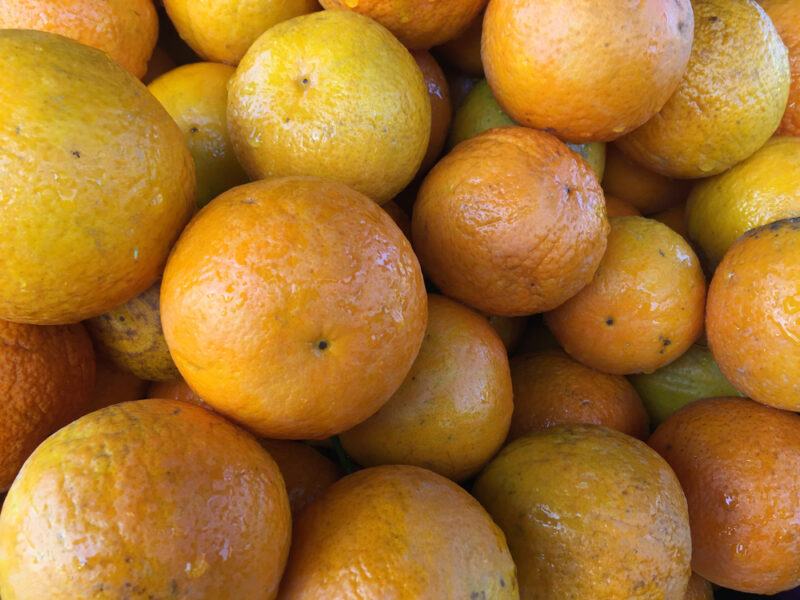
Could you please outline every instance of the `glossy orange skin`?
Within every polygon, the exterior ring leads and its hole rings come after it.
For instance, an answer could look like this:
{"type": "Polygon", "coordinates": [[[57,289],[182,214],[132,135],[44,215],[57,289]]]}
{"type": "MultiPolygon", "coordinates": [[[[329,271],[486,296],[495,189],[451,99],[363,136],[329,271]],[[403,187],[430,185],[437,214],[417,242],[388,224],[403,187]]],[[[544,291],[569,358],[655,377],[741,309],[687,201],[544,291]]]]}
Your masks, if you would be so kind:
{"type": "MultiPolygon", "coordinates": [[[[148,382],[140,379],[128,371],[124,370],[117,366],[109,359],[99,354],[96,358],[96,375],[89,405],[82,413],[86,414],[113,404],[141,399],[147,397],[148,382]]],[[[168,396],[155,396],[159,398],[168,396]]]]}
{"type": "Polygon", "coordinates": [[[554,132],[563,139],[574,142],[610,141],[643,124],[661,109],[679,84],[689,59],[693,36],[693,11],[689,0],[646,0],[634,3],[611,0],[491,0],[483,21],[482,56],[487,79],[501,106],[517,123],[554,132]]]}
{"type": "Polygon", "coordinates": [[[288,552],[291,524],[288,498],[278,467],[254,438],[217,416],[194,405],[169,400],[144,400],[107,407],[71,423],[43,443],[25,465],[8,494],[0,518],[0,592],[6,600],[71,600],[77,598],[229,598],[274,599],[288,552]]]}
{"type": "Polygon", "coordinates": [[[279,440],[261,440],[260,443],[278,465],[285,484],[293,517],[299,514],[303,508],[317,499],[325,490],[342,476],[340,470],[336,464],[309,446],[304,443],[279,440]]]}
{"type": "Polygon", "coordinates": [[[320,0],[320,4],[327,9],[338,9],[351,10],[365,15],[377,21],[392,32],[404,45],[411,49],[427,49],[445,42],[457,36],[466,28],[485,6],[486,0],[320,0]]]}
{"type": "Polygon", "coordinates": [[[714,600],[713,589],[710,583],[695,573],[693,573],[690,579],[684,599],[685,600],[714,600]]]}
{"type": "Polygon", "coordinates": [[[0,0],[0,29],[34,29],[62,35],[105,52],[115,61],[138,78],[142,78],[145,74],[158,37],[158,18],[152,0],[0,0]]]}
{"type": "Polygon", "coordinates": [[[706,284],[699,260],[686,240],[662,223],[641,217],[612,217],[607,251],[592,282],[574,297],[545,316],[547,325],[567,352],[581,363],[603,372],[620,375],[653,371],[680,356],[701,336],[703,326],[706,284]]]}
{"type": "Polygon", "coordinates": [[[440,157],[446,140],[452,119],[453,113],[449,90],[449,84],[438,62],[429,52],[423,50],[411,52],[424,77],[431,105],[431,131],[427,151],[420,167],[421,172],[427,172],[440,157]]]}
{"type": "Polygon", "coordinates": [[[686,215],[686,203],[683,202],[673,207],[652,215],[652,218],[665,224],[688,240],[689,238],[689,233],[686,215]]]}
{"type": "Polygon", "coordinates": [[[760,4],[772,21],[788,50],[791,78],[788,103],[780,125],[777,132],[780,135],[789,135],[796,136],[800,135],[800,6],[792,0],[758,0],[760,4]]]}
{"type": "Polygon", "coordinates": [[[338,183],[303,176],[264,180],[238,187],[216,198],[188,225],[172,252],[162,280],[161,313],[165,336],[175,363],[190,387],[215,409],[265,437],[283,439],[321,439],[347,430],[376,412],[402,383],[421,345],[427,318],[427,300],[420,267],[409,243],[385,211],[365,196],[338,183]]]}
{"type": "Polygon", "coordinates": [[[518,439],[505,447],[483,472],[473,488],[473,493],[504,531],[519,572],[520,597],[525,600],[546,600],[568,598],[601,600],[640,599],[682,600],[690,575],[691,542],[686,502],[677,479],[665,461],[641,441],[607,428],[589,425],[570,425],[552,428],[518,439]]]}
{"type": "Polygon", "coordinates": [[[510,440],[544,429],[563,424],[593,424],[607,427],[640,439],[646,438],[649,433],[647,413],[635,389],[624,377],[598,372],[575,361],[560,350],[515,356],[510,363],[514,390],[514,411],[509,436],[510,440]]]}
{"type": "Polygon", "coordinates": [[[291,553],[279,596],[281,600],[328,600],[333,598],[413,600],[421,598],[490,598],[500,600],[519,598],[515,569],[503,535],[474,498],[450,481],[425,469],[408,466],[386,466],[367,469],[348,476],[333,485],[296,519],[291,553]]]}
{"type": "Polygon", "coordinates": [[[606,210],[608,218],[624,216],[641,216],[641,212],[636,207],[629,203],[616,197],[605,194],[606,210]]]}
{"type": "Polygon", "coordinates": [[[486,313],[504,316],[526,315],[554,308],[576,293],[590,281],[605,250],[608,228],[602,191],[591,167],[564,144],[549,134],[521,127],[509,127],[487,131],[458,145],[433,168],[422,184],[412,217],[412,231],[414,247],[427,274],[444,293],[486,313]]]}
{"type": "Polygon", "coordinates": [[[444,59],[446,63],[454,67],[464,74],[473,77],[483,77],[483,67],[481,55],[481,39],[484,13],[480,13],[461,34],[437,48],[435,53],[444,59]]]}
{"type": "Polygon", "coordinates": [[[84,412],[89,406],[95,378],[95,359],[90,338],[82,325],[56,326],[32,326],[0,321],[0,427],[0,493],[7,490],[25,460],[46,437],[84,412]]]}
{"type": "Polygon", "coordinates": [[[706,327],[709,345],[721,371],[735,387],[753,400],[779,408],[800,411],[800,217],[779,221],[750,231],[740,238],[728,251],[714,274],[709,290],[706,327]]]}
{"type": "Polygon", "coordinates": [[[771,594],[800,585],[800,538],[796,535],[800,513],[800,483],[796,475],[800,469],[800,416],[738,398],[704,399],[690,404],[673,415],[656,430],[649,442],[669,463],[677,475],[688,500],[693,546],[692,566],[696,572],[713,583],[737,590],[759,594],[771,594]]]}
{"type": "Polygon", "coordinates": [[[360,465],[404,464],[424,467],[458,482],[477,473],[501,447],[508,433],[513,408],[511,376],[507,354],[502,341],[484,316],[442,296],[432,294],[428,298],[428,326],[420,352],[405,380],[389,401],[373,416],[340,436],[343,448],[360,465]]]}

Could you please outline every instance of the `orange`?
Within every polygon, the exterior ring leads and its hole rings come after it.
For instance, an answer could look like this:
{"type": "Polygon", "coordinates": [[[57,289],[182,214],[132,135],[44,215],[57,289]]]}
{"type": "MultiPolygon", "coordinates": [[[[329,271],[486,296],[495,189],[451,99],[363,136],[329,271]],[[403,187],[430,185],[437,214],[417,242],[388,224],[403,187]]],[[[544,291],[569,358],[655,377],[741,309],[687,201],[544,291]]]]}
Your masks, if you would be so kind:
{"type": "Polygon", "coordinates": [[[686,203],[681,203],[673,207],[651,215],[651,218],[663,223],[688,240],[689,236],[688,224],[686,222],[686,203]]]}
{"type": "Polygon", "coordinates": [[[787,46],[790,66],[791,78],[788,103],[777,133],[784,135],[800,135],[800,7],[792,0],[759,0],[760,5],[766,12],[775,26],[783,42],[787,46]]]}
{"type": "Polygon", "coordinates": [[[481,56],[481,38],[484,13],[480,13],[469,25],[465,30],[449,41],[438,47],[435,51],[437,55],[442,57],[446,63],[454,67],[464,74],[473,77],[483,77],[483,68],[481,56]]]}
{"type": "Polygon", "coordinates": [[[663,107],[681,81],[692,49],[693,13],[689,0],[645,0],[634,3],[621,3],[614,0],[491,0],[483,20],[482,55],[486,76],[501,106],[520,124],[550,131],[562,138],[573,142],[610,141],[642,125],[663,107]]]}
{"type": "Polygon", "coordinates": [[[638,162],[650,169],[671,177],[695,178],[713,175],[724,171],[752,154],[765,143],[778,127],[787,103],[790,75],[787,51],[769,18],[754,0],[694,0],[695,36],[688,68],[679,88],[655,118],[618,142],[620,148],[638,162]]]}
{"type": "Polygon", "coordinates": [[[309,446],[303,443],[278,440],[261,440],[261,444],[269,453],[278,466],[285,483],[291,509],[292,515],[297,516],[301,510],[314,501],[331,485],[342,476],[337,465],[309,446]]]}
{"type": "Polygon", "coordinates": [[[111,361],[103,356],[96,356],[96,378],[89,405],[82,412],[86,414],[113,404],[141,399],[147,397],[148,383],[140,379],[128,371],[121,369],[111,361]]]}
{"type": "Polygon", "coordinates": [[[548,350],[557,350],[561,348],[558,342],[544,322],[543,315],[536,315],[529,318],[527,327],[516,350],[516,354],[522,354],[540,352],[548,350]]]}
{"type": "Polygon", "coordinates": [[[613,217],[628,216],[641,216],[640,212],[636,207],[629,203],[616,197],[605,194],[606,207],[606,211],[609,218],[613,217]]]}
{"type": "Polygon", "coordinates": [[[434,57],[428,51],[414,51],[412,55],[420,68],[425,79],[431,106],[431,132],[428,147],[420,169],[423,173],[429,170],[441,155],[452,119],[452,106],[450,98],[448,83],[443,71],[434,57]]]}
{"type": "Polygon", "coordinates": [[[733,242],[747,231],[759,226],[785,218],[800,216],[800,138],[790,137],[778,137],[771,140],[751,156],[724,173],[699,182],[691,192],[687,205],[687,218],[690,237],[699,247],[710,267],[715,268],[733,242]]]}
{"type": "Polygon", "coordinates": [[[528,317],[507,317],[503,316],[489,315],[487,318],[489,323],[499,336],[505,347],[508,352],[512,352],[517,348],[528,325],[528,317]]]}
{"type": "Polygon", "coordinates": [[[690,182],[673,179],[647,169],[628,158],[617,148],[616,144],[608,144],[606,151],[606,161],[602,184],[606,193],[631,204],[644,214],[648,215],[666,210],[677,205],[686,198],[690,190],[690,182]]]}
{"type": "Polygon", "coordinates": [[[171,380],[179,376],[164,338],[160,318],[159,302],[160,290],[160,281],[143,293],[118,307],[86,322],[87,327],[100,353],[108,357],[120,367],[145,380],[171,380]]]}
{"type": "Polygon", "coordinates": [[[101,52],[53,34],[33,31],[0,30],[0,106],[0,137],[4,142],[0,155],[0,226],[4,233],[0,240],[3,265],[0,275],[0,319],[41,324],[71,323],[104,313],[148,288],[157,278],[170,249],[194,208],[194,172],[191,158],[177,126],[144,86],[101,52]]]}
{"type": "Polygon", "coordinates": [[[0,493],[8,489],[21,466],[38,444],[57,429],[82,414],[90,404],[95,375],[95,360],[90,339],[81,325],[57,326],[36,326],[0,321],[0,393],[2,397],[0,404],[0,493]]]}
{"type": "Polygon", "coordinates": [[[165,336],[175,363],[191,388],[212,407],[266,437],[285,439],[324,438],[353,427],[377,411],[399,387],[411,367],[422,342],[427,316],[424,282],[412,247],[388,215],[371,200],[339,183],[298,177],[264,180],[235,188],[213,200],[188,226],[172,252],[162,280],[161,313],[165,336]]]}
{"type": "Polygon", "coordinates": [[[421,187],[412,218],[412,233],[415,249],[428,275],[444,293],[486,313],[505,316],[525,315],[554,308],[575,294],[591,280],[605,249],[608,228],[602,192],[596,177],[588,165],[564,144],[549,134],[521,127],[490,130],[460,144],[433,168],[421,187]]]}
{"type": "Polygon", "coordinates": [[[783,409],[800,411],[800,217],[777,222],[752,230],[732,246],[717,269],[709,289],[706,328],[710,347],[722,372],[735,387],[754,400],[783,409]]]}
{"type": "Polygon", "coordinates": [[[447,70],[446,74],[451,93],[452,103],[454,110],[460,107],[467,95],[471,90],[480,80],[475,78],[458,73],[451,70],[447,70]]]}
{"type": "Polygon", "coordinates": [[[431,105],[423,75],[410,53],[384,28],[368,18],[347,11],[323,11],[284,22],[272,28],[255,42],[241,63],[229,85],[228,120],[231,139],[240,162],[253,179],[292,175],[312,175],[341,181],[382,204],[398,194],[415,176],[427,151],[431,127],[431,105]]]}
{"type": "Polygon", "coordinates": [[[121,66],[139,78],[144,76],[158,36],[158,19],[152,0],[0,0],[0,29],[31,29],[58,34],[103,51],[121,66]]]}
{"type": "Polygon", "coordinates": [[[194,161],[197,180],[197,203],[202,207],[219,194],[248,180],[234,153],[227,128],[227,85],[235,71],[231,66],[212,63],[195,63],[172,70],[151,83],[148,88],[181,128],[194,161]]]}
{"type": "Polygon", "coordinates": [[[618,217],[612,219],[607,251],[592,282],[574,297],[545,316],[547,324],[559,342],[572,357],[592,368],[611,374],[628,374],[652,371],[674,360],[686,351],[702,334],[706,285],[699,262],[693,250],[683,238],[662,223],[641,217],[618,217]]]}
{"type": "Polygon", "coordinates": [[[407,213],[394,201],[389,201],[380,206],[385,210],[406,237],[407,239],[411,240],[411,220],[407,213]]]}
{"type": "Polygon", "coordinates": [[[514,409],[509,438],[514,439],[536,431],[563,424],[590,424],[601,425],[641,439],[645,438],[649,433],[647,414],[638,395],[632,385],[623,377],[598,372],[573,360],[561,351],[548,351],[537,353],[520,355],[511,360],[511,372],[514,390],[514,409]]]}
{"type": "Polygon", "coordinates": [[[705,399],[689,405],[676,413],[656,430],[649,442],[669,463],[679,478],[688,502],[692,534],[692,566],[696,572],[713,583],[741,591],[759,594],[771,594],[800,585],[800,538],[796,535],[800,489],[797,473],[800,468],[800,416],[760,405],[749,400],[733,398],[705,399]]]}
{"type": "Polygon", "coordinates": [[[391,598],[395,600],[413,600],[421,598],[490,598],[498,600],[519,598],[515,569],[502,533],[476,501],[469,494],[447,479],[421,468],[408,466],[385,466],[367,469],[348,476],[333,485],[295,520],[291,552],[280,594],[282,600],[327,600],[333,598],[391,598]]]}
{"type": "Polygon", "coordinates": [[[391,398],[376,414],[340,436],[343,448],[360,465],[402,464],[422,466],[458,482],[477,473],[501,447],[508,432],[513,407],[511,378],[508,359],[504,345],[485,317],[453,301],[438,295],[428,297],[428,326],[419,354],[404,382],[391,398]]]}
{"type": "Polygon", "coordinates": [[[142,79],[143,83],[148,84],[157,78],[171,70],[175,69],[177,65],[173,58],[164,50],[160,47],[156,46],[149,61],[146,73],[142,79]]]}
{"type": "Polygon", "coordinates": [[[709,582],[696,574],[697,573],[693,573],[689,581],[690,582],[683,600],[714,600],[713,588],[709,582]]]}
{"type": "Polygon", "coordinates": [[[451,40],[463,32],[480,13],[485,6],[486,0],[319,0],[325,9],[341,9],[354,11],[376,20],[388,29],[407,47],[413,49],[427,49],[451,40]]]}
{"type": "Polygon", "coordinates": [[[158,382],[152,382],[148,389],[147,394],[147,398],[167,399],[183,401],[199,405],[210,410],[214,410],[209,406],[180,378],[175,380],[158,382]]]}
{"type": "Polygon", "coordinates": [[[170,18],[181,37],[196,52],[206,60],[236,65],[260,35],[278,23],[320,9],[316,0],[164,0],[164,5],[170,18]]]}
{"type": "Polygon", "coordinates": [[[690,575],[691,544],[686,502],[677,479],[664,460],[642,442],[621,433],[598,426],[574,425],[553,428],[516,440],[507,446],[487,467],[476,482],[473,493],[505,532],[512,555],[517,565],[522,599],[576,598],[602,600],[641,598],[662,598],[666,600],[682,600],[690,575]]]}
{"type": "Polygon", "coordinates": [[[277,465],[253,438],[216,415],[193,405],[167,400],[143,400],[108,407],[84,417],[57,432],[35,450],[9,492],[0,515],[0,589],[5,598],[21,600],[92,598],[275,598],[288,551],[291,525],[288,497],[277,465]]]}

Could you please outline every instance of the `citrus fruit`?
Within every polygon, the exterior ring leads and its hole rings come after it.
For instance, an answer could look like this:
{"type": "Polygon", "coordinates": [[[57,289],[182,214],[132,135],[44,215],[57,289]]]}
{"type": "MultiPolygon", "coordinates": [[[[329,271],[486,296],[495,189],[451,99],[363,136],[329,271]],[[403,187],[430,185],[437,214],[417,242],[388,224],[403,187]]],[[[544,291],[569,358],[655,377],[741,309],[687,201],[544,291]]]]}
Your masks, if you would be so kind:
{"type": "Polygon", "coordinates": [[[686,222],[686,203],[681,203],[673,207],[651,215],[651,218],[663,223],[668,226],[687,240],[689,239],[689,233],[688,226],[686,222]]]}
{"type": "Polygon", "coordinates": [[[148,84],[157,78],[171,70],[175,69],[177,65],[170,55],[164,50],[158,46],[156,46],[148,63],[147,70],[145,74],[142,78],[143,83],[148,84]]]}
{"type": "Polygon", "coordinates": [[[499,336],[505,347],[508,352],[513,352],[517,347],[527,327],[528,321],[528,317],[508,317],[502,316],[490,315],[486,317],[492,327],[499,336]]]}
{"type": "Polygon", "coordinates": [[[198,405],[209,410],[214,410],[210,406],[201,399],[188,385],[184,380],[179,378],[174,380],[166,381],[155,381],[151,383],[147,391],[147,398],[156,399],[164,399],[177,400],[198,405]]]}
{"type": "Polygon", "coordinates": [[[759,0],[761,7],[765,10],[775,26],[783,42],[787,47],[790,65],[791,79],[788,104],[777,133],[784,135],[800,135],[800,7],[792,0],[759,0]]]}
{"type": "Polygon", "coordinates": [[[662,211],[677,205],[686,198],[690,190],[690,182],[673,179],[647,169],[628,158],[617,148],[616,144],[608,144],[606,150],[605,168],[602,180],[603,188],[607,194],[618,198],[631,204],[644,214],[648,215],[662,211]]]}
{"type": "Polygon", "coordinates": [[[559,350],[519,355],[511,359],[511,371],[514,393],[514,408],[509,439],[514,439],[547,428],[564,424],[590,424],[601,425],[641,439],[645,438],[649,433],[647,414],[636,391],[624,377],[598,372],[575,361],[559,350]]]}
{"type": "Polygon", "coordinates": [[[284,22],[272,28],[255,42],[241,63],[229,86],[228,113],[229,130],[235,151],[246,171],[255,179],[273,176],[312,175],[341,181],[381,203],[390,199],[406,186],[416,174],[427,151],[431,125],[431,107],[423,75],[410,53],[384,28],[366,17],[346,11],[323,11],[284,22]]]}
{"type": "Polygon", "coordinates": [[[590,281],[605,249],[608,228],[602,192],[596,177],[587,164],[561,142],[547,133],[519,127],[491,130],[460,144],[433,168],[422,184],[412,217],[412,235],[417,253],[429,277],[444,293],[486,313],[504,316],[526,315],[554,308],[576,293],[590,281]]]}
{"type": "Polygon", "coordinates": [[[421,165],[420,170],[425,172],[437,161],[443,150],[450,126],[452,117],[452,106],[450,98],[448,82],[441,68],[436,60],[429,52],[422,50],[411,53],[423,74],[431,106],[431,131],[427,151],[421,165]]]}
{"type": "Polygon", "coordinates": [[[376,414],[340,436],[343,448],[360,465],[402,464],[422,466],[458,482],[475,474],[499,450],[507,435],[513,408],[511,379],[507,354],[504,345],[485,317],[453,301],[438,295],[428,297],[428,325],[420,351],[404,382],[391,398],[376,414]]]}
{"type": "Polygon", "coordinates": [[[164,0],[164,5],[170,18],[181,37],[196,52],[206,60],[236,65],[260,35],[278,23],[320,9],[317,0],[164,0]]]}
{"type": "Polygon", "coordinates": [[[634,132],[618,141],[619,147],[627,154],[651,170],[673,177],[694,178],[710,176],[724,171],[749,156],[764,144],[779,126],[787,102],[790,76],[787,51],[769,18],[754,0],[694,0],[693,5],[695,16],[695,33],[692,54],[686,73],[679,87],[656,117],[634,132]]]}
{"type": "Polygon", "coordinates": [[[800,138],[790,137],[781,137],[772,139],[751,156],[724,173],[700,182],[692,189],[687,205],[689,237],[698,245],[711,267],[716,267],[731,244],[744,233],[756,227],[785,218],[800,216],[800,138]]]}
{"type": "Polygon", "coordinates": [[[118,365],[144,380],[174,380],[179,374],[170,355],[162,330],[159,307],[160,283],[159,281],[143,293],[118,307],[86,322],[88,329],[100,352],[113,360],[118,365]]]}
{"type": "Polygon", "coordinates": [[[392,219],[407,239],[411,240],[411,220],[407,213],[394,201],[390,201],[381,205],[381,207],[392,219]]]}
{"type": "Polygon", "coordinates": [[[469,25],[464,31],[449,41],[438,47],[435,52],[439,56],[443,58],[445,62],[468,76],[479,77],[483,76],[483,68],[481,56],[481,39],[483,20],[483,13],[480,13],[469,25]]]}
{"type": "Polygon", "coordinates": [[[592,282],[572,298],[545,316],[547,324],[559,342],[573,358],[599,371],[620,375],[652,371],[673,361],[687,350],[702,334],[706,285],[699,261],[689,244],[678,234],[662,223],[641,217],[612,217],[607,250],[592,282]]]}
{"type": "Polygon", "coordinates": [[[664,460],[642,442],[621,433],[598,426],[573,425],[556,427],[518,439],[504,448],[482,473],[472,491],[504,531],[519,573],[520,597],[524,599],[566,598],[589,598],[600,600],[627,598],[662,598],[666,600],[682,600],[690,575],[691,544],[686,502],[677,479],[664,460]]]}
{"type": "Polygon", "coordinates": [[[147,397],[148,382],[142,380],[126,370],[119,367],[109,359],[99,354],[96,358],[96,374],[94,386],[88,406],[84,409],[83,414],[87,414],[113,404],[141,399],[147,397]]]}
{"type": "Polygon", "coordinates": [[[298,442],[279,440],[261,440],[261,444],[269,453],[278,466],[284,480],[293,517],[298,515],[302,509],[314,501],[331,485],[341,477],[340,470],[336,464],[308,445],[298,442]]]}
{"type": "Polygon", "coordinates": [[[709,582],[693,572],[689,582],[684,600],[714,600],[713,588],[709,582]]]}
{"type": "Polygon", "coordinates": [[[21,600],[92,598],[274,598],[287,557],[291,528],[288,498],[278,467],[255,439],[214,414],[186,403],[164,400],[145,400],[110,406],[75,421],[46,440],[28,460],[8,494],[0,518],[0,589],[5,597],[21,600]]]}
{"type": "Polygon", "coordinates": [[[639,394],[654,424],[658,425],[679,409],[687,404],[704,398],[740,395],[720,371],[708,347],[696,344],[673,362],[649,374],[631,375],[629,379],[639,394]]]}
{"type": "Polygon", "coordinates": [[[502,107],[520,124],[550,131],[562,138],[573,142],[610,141],[643,124],[662,108],[680,83],[690,55],[693,36],[693,12],[689,0],[645,0],[633,4],[603,0],[491,0],[483,21],[482,56],[486,76],[502,107]]]}
{"type": "Polygon", "coordinates": [[[89,404],[95,380],[95,359],[90,339],[81,325],[55,326],[37,326],[0,321],[0,390],[2,397],[0,404],[0,493],[8,489],[21,466],[38,444],[57,429],[82,414],[89,404]]]}
{"type": "Polygon", "coordinates": [[[388,215],[371,200],[339,183],[312,178],[274,178],[240,186],[216,198],[190,223],[171,254],[162,282],[161,313],[165,336],[175,363],[191,388],[214,408],[268,438],[325,438],[350,428],[376,412],[399,387],[412,365],[425,333],[427,304],[422,273],[408,241],[388,215]]]}
{"type": "Polygon", "coordinates": [[[427,49],[445,42],[462,33],[480,13],[486,4],[485,0],[320,0],[321,5],[327,9],[338,9],[351,10],[376,20],[388,29],[406,46],[413,49],[427,49]]]}
{"type": "Polygon", "coordinates": [[[641,216],[640,212],[636,207],[629,203],[616,197],[605,194],[606,208],[608,218],[626,216],[641,216]]]}
{"type": "Polygon", "coordinates": [[[450,90],[453,108],[456,109],[460,107],[467,95],[471,90],[480,80],[451,70],[445,72],[450,90]]]}
{"type": "Polygon", "coordinates": [[[542,315],[534,315],[528,319],[528,324],[516,349],[517,355],[546,351],[547,350],[557,350],[561,348],[558,342],[545,323],[542,315]]]}
{"type": "Polygon", "coordinates": [[[606,144],[599,142],[590,142],[581,144],[567,143],[567,146],[582,157],[587,162],[599,179],[602,179],[605,170],[606,150],[606,144]]]}
{"type": "Polygon", "coordinates": [[[151,93],[158,99],[182,130],[195,163],[197,182],[197,203],[202,207],[219,194],[247,181],[247,177],[235,156],[227,129],[227,85],[234,72],[231,66],[212,63],[197,63],[177,68],[162,76],[148,86],[151,93]]]}
{"type": "Polygon", "coordinates": [[[797,473],[800,468],[800,416],[770,408],[745,399],[717,398],[692,403],[673,415],[658,428],[649,442],[669,463],[679,478],[688,502],[692,534],[692,565],[696,572],[713,583],[745,592],[771,594],[800,585],[800,538],[796,535],[800,492],[797,473]]]}
{"type": "Polygon", "coordinates": [[[103,51],[112,59],[140,79],[145,73],[158,36],[158,19],[152,0],[0,0],[0,29],[31,29],[58,34],[103,51]]]}
{"type": "Polygon", "coordinates": [[[800,218],[780,221],[752,230],[733,245],[717,268],[709,289],[706,326],[709,344],[721,371],[736,388],[754,400],[783,409],[800,411],[800,291],[800,218]]]}
{"type": "Polygon", "coordinates": [[[281,599],[318,600],[343,597],[412,599],[421,598],[490,598],[499,600],[519,598],[515,570],[502,533],[478,503],[466,492],[450,481],[425,469],[409,466],[382,466],[359,471],[335,483],[295,520],[291,553],[281,588],[281,599]]]}
{"type": "Polygon", "coordinates": [[[4,140],[0,152],[0,225],[4,232],[0,244],[3,266],[0,276],[0,319],[41,324],[71,323],[101,314],[147,289],[156,279],[170,248],[194,208],[194,176],[192,160],[177,126],[142,84],[100,52],[57,35],[34,31],[0,30],[0,71],[4,73],[0,87],[0,137],[4,140]]]}

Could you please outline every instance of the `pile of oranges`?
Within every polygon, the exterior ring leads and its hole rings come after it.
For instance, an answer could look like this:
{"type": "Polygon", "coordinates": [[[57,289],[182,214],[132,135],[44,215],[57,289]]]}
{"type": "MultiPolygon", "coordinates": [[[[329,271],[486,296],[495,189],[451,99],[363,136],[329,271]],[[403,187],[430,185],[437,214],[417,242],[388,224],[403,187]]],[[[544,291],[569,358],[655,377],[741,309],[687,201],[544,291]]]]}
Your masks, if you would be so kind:
{"type": "Polygon", "coordinates": [[[709,600],[721,589],[772,595],[800,586],[800,136],[800,46],[800,0],[0,0],[0,596],[3,600],[148,599],[709,600]]]}

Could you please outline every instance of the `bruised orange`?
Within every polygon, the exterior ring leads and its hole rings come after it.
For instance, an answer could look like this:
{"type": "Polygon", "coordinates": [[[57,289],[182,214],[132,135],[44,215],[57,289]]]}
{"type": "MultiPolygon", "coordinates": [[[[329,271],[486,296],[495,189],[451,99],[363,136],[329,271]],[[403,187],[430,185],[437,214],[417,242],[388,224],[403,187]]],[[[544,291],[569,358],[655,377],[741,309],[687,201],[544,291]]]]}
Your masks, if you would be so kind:
{"type": "Polygon", "coordinates": [[[428,51],[414,51],[412,54],[424,77],[431,106],[431,130],[428,148],[420,168],[420,172],[426,172],[437,161],[443,150],[452,118],[453,113],[449,90],[449,85],[443,71],[434,57],[428,51]]]}
{"type": "Polygon", "coordinates": [[[192,389],[212,407],[265,437],[285,439],[323,438],[351,428],[377,411],[400,386],[415,358],[423,338],[427,318],[425,289],[420,267],[408,241],[385,211],[365,196],[338,183],[313,178],[293,177],[264,180],[238,187],[216,198],[189,224],[173,250],[162,279],[161,314],[164,333],[175,364],[192,389]]]}
{"type": "Polygon", "coordinates": [[[277,465],[253,437],[212,413],[190,404],[165,400],[144,400],[111,406],[82,417],[44,441],[26,463],[7,496],[0,518],[0,588],[4,597],[22,600],[93,598],[275,598],[289,548],[291,523],[288,497],[277,465]]]}
{"type": "Polygon", "coordinates": [[[706,286],[699,260],[686,240],[662,223],[641,217],[618,217],[612,219],[607,251],[592,282],[571,299],[546,315],[547,324],[566,351],[577,360],[599,371],[616,374],[628,374],[653,371],[682,355],[702,334],[706,286]]]}
{"type": "Polygon", "coordinates": [[[295,520],[291,552],[279,595],[282,600],[328,600],[334,598],[391,598],[397,600],[460,598],[491,598],[495,600],[514,600],[519,598],[515,568],[502,533],[474,498],[455,484],[431,471],[412,466],[384,466],[362,470],[335,483],[295,520]]]}
{"type": "Polygon", "coordinates": [[[483,22],[482,55],[486,76],[500,104],[515,121],[526,126],[552,131],[561,138],[574,142],[605,141],[613,140],[643,124],[662,108],[679,84],[689,59],[693,37],[693,11],[689,0],[645,0],[634,3],[621,3],[615,0],[491,0],[483,22]]]}
{"type": "Polygon", "coordinates": [[[602,192],[596,177],[587,163],[560,141],[547,133],[519,127],[490,130],[461,143],[434,167],[423,182],[412,216],[413,245],[427,274],[444,293],[486,313],[507,316],[526,315],[554,308],[575,294],[591,280],[605,250],[608,227],[602,192]]]}

